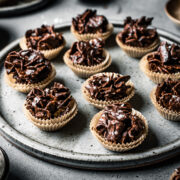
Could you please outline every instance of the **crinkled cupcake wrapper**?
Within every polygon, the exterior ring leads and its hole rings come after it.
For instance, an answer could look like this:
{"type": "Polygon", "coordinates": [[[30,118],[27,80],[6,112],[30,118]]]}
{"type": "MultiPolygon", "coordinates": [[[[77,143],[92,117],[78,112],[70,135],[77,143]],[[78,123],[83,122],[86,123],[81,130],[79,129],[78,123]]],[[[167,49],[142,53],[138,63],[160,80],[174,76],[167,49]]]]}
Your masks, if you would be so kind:
{"type": "Polygon", "coordinates": [[[64,115],[63,116],[49,119],[41,119],[37,118],[30,113],[28,109],[27,111],[25,104],[24,107],[24,112],[27,118],[36,126],[42,130],[47,131],[55,131],[61,128],[67,124],[67,123],[75,117],[78,111],[77,104],[75,100],[73,98],[74,103],[72,108],[69,112],[64,115]]]}
{"type": "Polygon", "coordinates": [[[127,45],[126,45],[119,40],[118,35],[116,37],[116,41],[119,46],[125,51],[127,55],[135,58],[140,58],[148,53],[153,51],[154,50],[158,47],[160,42],[159,38],[154,41],[150,46],[143,48],[145,47],[134,47],[127,45]]]}
{"type": "Polygon", "coordinates": [[[165,119],[173,121],[180,121],[180,111],[179,113],[171,110],[169,110],[163,107],[157,102],[155,93],[156,91],[156,87],[151,91],[150,96],[151,100],[153,104],[158,111],[165,119]]]}
{"type": "MultiPolygon", "coordinates": [[[[134,84],[130,81],[129,80],[126,84],[131,86],[131,88],[128,93],[129,95],[123,98],[118,100],[104,101],[92,98],[89,93],[85,87],[87,84],[88,86],[88,81],[92,79],[92,76],[84,82],[82,86],[82,92],[85,99],[94,106],[100,109],[103,109],[105,106],[117,103],[124,103],[128,101],[133,97],[135,93],[134,84]]],[[[109,76],[113,74],[119,75],[116,73],[108,73],[104,72],[106,73],[100,73],[97,75],[104,74],[109,76]]]]}
{"type": "Polygon", "coordinates": [[[102,38],[100,39],[105,40],[112,34],[113,30],[113,26],[110,22],[107,27],[107,32],[103,33],[92,33],[80,34],[75,30],[73,26],[71,26],[71,30],[72,34],[77,38],[75,39],[81,40],[88,41],[92,39],[98,38],[102,38]]]}
{"type": "Polygon", "coordinates": [[[7,84],[16,90],[21,92],[26,93],[30,92],[33,88],[38,88],[42,89],[46,87],[47,85],[51,83],[54,78],[56,74],[56,71],[54,65],[52,65],[52,71],[48,77],[44,80],[38,83],[32,84],[26,84],[16,83],[15,80],[11,74],[9,76],[6,72],[5,75],[5,80],[7,84]]]}
{"type": "Polygon", "coordinates": [[[176,73],[169,74],[161,73],[158,72],[158,73],[150,71],[149,69],[149,65],[147,59],[148,56],[156,52],[151,52],[153,53],[150,53],[144,56],[140,61],[140,69],[155,83],[160,83],[165,81],[170,78],[171,79],[176,81],[180,79],[180,72],[176,73]]]}
{"type": "MultiPolygon", "coordinates": [[[[55,58],[65,46],[66,42],[64,38],[64,41],[62,45],[56,48],[49,50],[40,50],[41,53],[44,54],[45,58],[48,58],[46,59],[51,60],[55,58]]],[[[27,50],[28,48],[26,44],[26,39],[24,36],[20,41],[20,42],[19,44],[22,50],[27,50]]]]}
{"type": "Polygon", "coordinates": [[[78,75],[78,76],[83,78],[87,78],[94,74],[101,72],[108,68],[111,64],[112,61],[110,56],[108,52],[105,50],[104,49],[104,54],[106,58],[105,59],[103,62],[97,65],[91,66],[86,66],[73,64],[73,63],[69,58],[69,54],[70,50],[69,50],[65,53],[64,57],[64,61],[68,67],[70,67],[74,73],[78,75]]]}
{"type": "Polygon", "coordinates": [[[53,124],[40,124],[33,121],[31,122],[40,129],[44,131],[55,131],[61,129],[63,127],[76,116],[77,112],[77,109],[71,116],[62,122],[53,124]]]}
{"type": "Polygon", "coordinates": [[[132,142],[123,144],[117,143],[113,143],[106,140],[100,135],[98,133],[96,129],[96,126],[101,115],[102,115],[103,111],[101,111],[94,116],[90,123],[90,129],[92,133],[105,148],[110,150],[113,151],[121,152],[128,151],[135,148],[141,144],[145,139],[148,133],[148,124],[145,118],[140,112],[133,109],[132,111],[133,115],[137,115],[144,123],[145,126],[144,131],[143,131],[141,136],[136,140],[132,142]]]}

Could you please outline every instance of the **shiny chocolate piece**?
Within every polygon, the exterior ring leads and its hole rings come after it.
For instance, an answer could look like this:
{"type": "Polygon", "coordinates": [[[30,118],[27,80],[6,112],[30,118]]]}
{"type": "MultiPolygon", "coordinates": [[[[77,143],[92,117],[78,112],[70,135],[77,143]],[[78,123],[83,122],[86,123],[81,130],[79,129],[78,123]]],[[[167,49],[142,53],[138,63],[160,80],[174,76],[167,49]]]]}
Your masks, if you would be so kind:
{"type": "Polygon", "coordinates": [[[33,30],[29,30],[25,33],[26,43],[27,47],[30,48],[37,50],[48,50],[56,48],[62,45],[64,41],[64,39],[61,33],[58,33],[54,31],[54,26],[48,26],[42,25],[41,28],[38,28],[33,30]]]}
{"type": "Polygon", "coordinates": [[[79,34],[92,33],[103,33],[107,31],[108,20],[104,16],[96,14],[96,10],[87,9],[84,13],[79,15],[75,18],[72,19],[72,24],[75,30],[78,31],[79,34]]]}
{"type": "Polygon", "coordinates": [[[27,96],[26,101],[26,107],[30,112],[31,114],[37,118],[46,119],[57,117],[59,117],[65,114],[70,111],[71,108],[73,103],[71,94],[69,89],[67,88],[62,84],[55,82],[53,86],[51,88],[47,88],[43,90],[36,88],[32,90],[31,91],[27,96]]]}
{"type": "Polygon", "coordinates": [[[175,169],[175,170],[171,179],[172,180],[180,180],[180,168],[179,168],[175,169]]]}
{"type": "Polygon", "coordinates": [[[124,22],[124,27],[123,31],[118,34],[119,40],[120,40],[125,44],[130,46],[139,47],[146,47],[152,44],[158,37],[156,30],[157,29],[148,28],[149,24],[150,26],[153,19],[154,18],[147,18],[144,16],[139,19],[132,19],[131,17],[127,17],[124,22]]]}
{"type": "Polygon", "coordinates": [[[10,52],[7,56],[4,64],[7,74],[12,74],[14,79],[16,80],[16,83],[28,84],[32,84],[37,83],[43,80],[48,77],[48,75],[52,72],[52,68],[51,64],[44,56],[44,55],[37,51],[33,50],[22,50],[18,52],[16,51],[14,51],[10,52]]]}
{"type": "Polygon", "coordinates": [[[166,42],[162,42],[157,52],[154,53],[149,55],[147,58],[149,65],[149,67],[150,71],[164,73],[168,74],[180,72],[180,46],[173,44],[171,45],[166,42]]]}
{"type": "Polygon", "coordinates": [[[103,44],[102,40],[98,39],[93,39],[89,41],[88,42],[84,41],[75,42],[72,46],[70,51],[70,55],[69,57],[75,65],[76,64],[87,66],[91,66],[96,65],[102,63],[105,59],[105,57],[103,55],[103,44]]]}
{"type": "Polygon", "coordinates": [[[155,95],[156,95],[157,102],[163,107],[169,110],[176,111],[176,112],[180,112],[180,81],[175,81],[169,80],[160,84],[158,84],[155,95]]]}
{"type": "Polygon", "coordinates": [[[118,100],[128,96],[127,91],[132,87],[126,84],[128,80],[129,82],[130,76],[126,76],[111,74],[113,75],[100,74],[102,75],[94,75],[93,77],[88,83],[85,87],[89,93],[91,97],[96,99],[105,101],[114,100],[118,100]]]}
{"type": "Polygon", "coordinates": [[[124,103],[126,104],[115,104],[107,106],[105,108],[97,124],[96,128],[97,132],[107,140],[113,143],[119,143],[123,144],[131,142],[136,140],[141,136],[145,126],[142,120],[137,116],[132,114],[132,108],[130,104],[128,103],[124,103]]]}

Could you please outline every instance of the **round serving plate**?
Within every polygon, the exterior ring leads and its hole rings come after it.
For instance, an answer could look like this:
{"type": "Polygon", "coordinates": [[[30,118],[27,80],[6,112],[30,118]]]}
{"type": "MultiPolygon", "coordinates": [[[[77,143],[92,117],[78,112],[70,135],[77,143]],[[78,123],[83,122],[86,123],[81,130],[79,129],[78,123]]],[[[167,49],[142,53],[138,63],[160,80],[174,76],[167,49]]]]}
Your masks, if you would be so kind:
{"type": "MultiPolygon", "coordinates": [[[[79,112],[75,118],[63,128],[56,132],[45,132],[40,130],[27,120],[22,111],[23,104],[25,100],[26,95],[16,91],[7,85],[4,80],[5,71],[3,67],[4,59],[8,52],[19,48],[19,39],[10,44],[0,52],[1,65],[0,72],[0,129],[0,133],[9,141],[17,147],[29,154],[52,163],[71,167],[87,169],[106,170],[132,168],[155,163],[169,158],[176,155],[180,152],[180,123],[166,120],[158,113],[152,104],[149,97],[150,92],[155,85],[155,84],[146,77],[139,69],[139,60],[128,57],[117,45],[115,41],[115,36],[122,28],[122,24],[114,22],[114,32],[110,38],[106,41],[106,49],[109,51],[112,58],[112,64],[106,71],[117,72],[125,75],[129,74],[135,85],[136,93],[130,102],[134,108],[142,112],[143,115],[147,118],[149,125],[149,133],[147,138],[141,146],[128,152],[122,153],[116,153],[104,149],[92,135],[89,129],[89,123],[94,114],[98,112],[98,110],[84,100],[80,89],[84,80],[76,76],[63,62],[63,55],[66,50],[70,48],[75,39],[70,32],[70,23],[63,24],[56,27],[57,30],[63,33],[67,43],[66,48],[53,63],[55,65],[57,73],[55,80],[61,82],[70,89],[78,104],[79,112]]],[[[180,38],[163,30],[158,29],[161,40],[165,40],[171,43],[173,42],[177,43],[180,42],[180,38]]]]}
{"type": "Polygon", "coordinates": [[[49,2],[49,0],[29,0],[25,2],[22,1],[24,0],[19,0],[19,2],[18,3],[14,5],[5,6],[1,7],[0,5],[0,16],[6,16],[17,15],[29,12],[40,8],[49,2]]]}

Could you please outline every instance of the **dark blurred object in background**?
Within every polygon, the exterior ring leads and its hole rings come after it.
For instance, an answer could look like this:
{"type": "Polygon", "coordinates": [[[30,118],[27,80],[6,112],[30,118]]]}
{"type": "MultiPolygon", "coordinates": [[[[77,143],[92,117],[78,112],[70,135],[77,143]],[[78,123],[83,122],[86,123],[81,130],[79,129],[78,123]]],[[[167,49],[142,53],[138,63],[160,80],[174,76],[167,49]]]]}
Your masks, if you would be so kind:
{"type": "Polygon", "coordinates": [[[3,180],[7,180],[9,172],[9,160],[7,155],[3,149],[1,147],[0,150],[0,179],[3,180]]]}

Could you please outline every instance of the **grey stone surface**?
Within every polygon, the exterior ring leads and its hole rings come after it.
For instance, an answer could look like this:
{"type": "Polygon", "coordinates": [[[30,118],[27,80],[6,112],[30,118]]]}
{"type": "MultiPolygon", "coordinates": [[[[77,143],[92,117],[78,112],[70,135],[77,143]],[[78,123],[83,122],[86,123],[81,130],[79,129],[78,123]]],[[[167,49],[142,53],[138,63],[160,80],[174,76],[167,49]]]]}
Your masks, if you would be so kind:
{"type": "MultiPolygon", "coordinates": [[[[128,14],[134,17],[138,17],[142,15],[152,16],[156,17],[152,25],[166,29],[177,34],[180,33],[178,29],[166,16],[164,12],[164,5],[166,1],[160,0],[145,1],[141,0],[136,1],[132,0],[127,1],[123,0],[117,1],[119,0],[106,1],[105,5],[102,0],[101,3],[94,1],[90,3],[86,0],[77,1],[66,1],[60,0],[62,1],[56,1],[52,4],[47,7],[43,9],[30,14],[9,18],[0,18],[0,30],[5,34],[7,38],[3,39],[3,45],[19,37],[23,36],[24,32],[31,27],[35,27],[39,26],[43,23],[53,24],[57,24],[66,21],[70,21],[72,16],[74,16],[88,7],[93,8],[97,8],[99,12],[106,15],[110,19],[115,19],[120,20],[124,19],[128,14]]],[[[0,136],[0,144],[6,151],[10,159],[11,166],[9,179],[168,179],[173,170],[178,166],[180,166],[180,161],[178,158],[174,158],[171,162],[170,160],[160,164],[148,167],[131,170],[126,170],[110,172],[105,172],[85,171],[67,168],[49,164],[40,160],[34,158],[18,150],[13,146],[6,141],[0,136]]],[[[0,48],[2,48],[2,44],[1,43],[0,48]]],[[[2,32],[1,35],[2,38],[2,32]]]]}

